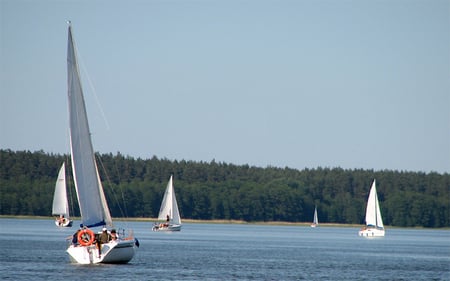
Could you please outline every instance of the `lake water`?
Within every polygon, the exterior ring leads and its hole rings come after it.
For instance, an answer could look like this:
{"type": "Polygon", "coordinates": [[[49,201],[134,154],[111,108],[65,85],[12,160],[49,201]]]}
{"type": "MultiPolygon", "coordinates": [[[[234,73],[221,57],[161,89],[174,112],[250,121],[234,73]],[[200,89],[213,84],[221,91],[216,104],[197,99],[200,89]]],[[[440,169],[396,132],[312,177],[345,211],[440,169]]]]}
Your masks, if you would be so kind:
{"type": "MultiPolygon", "coordinates": [[[[67,245],[65,238],[73,233],[77,227],[58,229],[51,220],[0,219],[0,280],[204,280],[450,280],[450,230],[400,229],[387,229],[386,237],[370,239],[357,237],[358,228],[322,227],[314,228],[298,226],[278,226],[243,224],[184,224],[181,233],[164,233],[151,231],[151,222],[117,222],[117,225],[132,228],[140,243],[140,247],[132,262],[124,265],[79,265],[70,263],[69,258],[65,250],[67,245]]],[[[79,222],[73,224],[78,226],[79,222]]]]}

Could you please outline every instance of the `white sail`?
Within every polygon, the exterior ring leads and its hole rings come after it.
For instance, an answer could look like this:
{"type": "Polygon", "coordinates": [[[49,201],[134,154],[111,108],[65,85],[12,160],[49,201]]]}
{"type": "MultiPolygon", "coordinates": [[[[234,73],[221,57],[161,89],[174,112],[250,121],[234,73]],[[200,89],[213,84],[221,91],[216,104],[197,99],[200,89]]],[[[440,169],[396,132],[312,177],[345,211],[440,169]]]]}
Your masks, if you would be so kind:
{"type": "Polygon", "coordinates": [[[383,228],[383,223],[380,210],[377,194],[376,188],[376,184],[375,179],[372,184],[368,199],[366,211],[366,216],[365,218],[367,227],[368,226],[375,226],[381,228],[383,228]]]}
{"type": "Polygon", "coordinates": [[[315,206],[314,216],[313,220],[313,224],[318,225],[318,220],[317,209],[315,206]]]}
{"type": "Polygon", "coordinates": [[[315,228],[316,227],[318,226],[318,217],[317,212],[317,208],[316,206],[314,211],[313,224],[312,222],[311,227],[315,228]]]}
{"type": "Polygon", "coordinates": [[[69,208],[68,204],[66,187],[65,168],[65,164],[63,163],[59,171],[57,180],[55,186],[55,190],[53,199],[52,214],[53,215],[62,215],[66,218],[69,219],[69,208]]]}
{"type": "Polygon", "coordinates": [[[91,140],[87,116],[76,56],[75,46],[72,37],[72,30],[69,24],[67,61],[68,71],[68,95],[69,105],[70,135],[73,175],[83,224],[89,227],[103,225],[112,225],[110,213],[104,195],[102,186],[98,172],[91,140]]]}
{"type": "Polygon", "coordinates": [[[382,219],[376,188],[376,181],[374,180],[371,187],[367,203],[365,222],[366,220],[366,226],[362,228],[359,232],[359,236],[368,237],[385,237],[385,231],[382,219]]]}
{"type": "Polygon", "coordinates": [[[158,219],[162,220],[166,220],[167,216],[169,216],[170,222],[174,224],[181,224],[181,220],[179,212],[175,194],[173,184],[173,176],[171,176],[165,191],[160,210],[158,217],[158,219]]]}
{"type": "MultiPolygon", "coordinates": [[[[376,196],[376,226],[380,228],[384,228],[384,226],[381,214],[380,207],[377,195],[376,196]]],[[[375,192],[376,194],[376,191],[375,192]]]]}

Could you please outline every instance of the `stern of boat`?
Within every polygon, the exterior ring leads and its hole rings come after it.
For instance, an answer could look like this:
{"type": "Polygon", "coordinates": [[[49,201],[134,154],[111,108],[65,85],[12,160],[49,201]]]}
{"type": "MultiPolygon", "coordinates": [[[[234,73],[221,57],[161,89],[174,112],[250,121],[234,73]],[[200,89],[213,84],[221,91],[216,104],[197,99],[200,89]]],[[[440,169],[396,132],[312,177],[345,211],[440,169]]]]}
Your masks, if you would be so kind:
{"type": "Polygon", "coordinates": [[[137,246],[134,238],[129,240],[111,241],[107,243],[102,244],[101,255],[99,255],[97,246],[93,244],[88,246],[78,246],[70,245],[67,250],[67,254],[68,253],[72,262],[82,264],[110,263],[128,263],[133,257],[136,251],[137,246]]]}

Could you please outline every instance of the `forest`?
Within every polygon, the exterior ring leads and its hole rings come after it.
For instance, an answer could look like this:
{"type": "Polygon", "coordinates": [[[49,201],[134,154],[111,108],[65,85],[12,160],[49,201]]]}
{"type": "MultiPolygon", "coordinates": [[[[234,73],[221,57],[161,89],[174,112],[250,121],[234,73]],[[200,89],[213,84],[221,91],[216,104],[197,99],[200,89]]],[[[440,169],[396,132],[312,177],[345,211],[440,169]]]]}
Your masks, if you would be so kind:
{"type": "MultiPolygon", "coordinates": [[[[385,225],[405,227],[450,227],[450,174],[384,170],[380,171],[356,169],[350,170],[339,168],[317,168],[300,170],[288,168],[270,167],[259,167],[216,162],[196,162],[192,161],[160,159],[155,156],[149,159],[134,158],[117,153],[115,155],[111,154],[97,154],[97,161],[107,200],[113,217],[155,218],[158,214],[164,191],[170,175],[174,175],[174,186],[180,211],[182,218],[208,220],[217,219],[230,220],[259,221],[308,222],[312,221],[315,205],[318,209],[319,223],[337,223],[364,224],[366,202],[372,180],[376,179],[378,195],[385,225]]],[[[66,162],[66,171],[69,179],[68,190],[71,213],[76,216],[80,216],[71,172],[69,155],[50,154],[40,151],[33,152],[2,149],[0,153],[0,215],[16,215],[51,216],[51,206],[57,173],[62,163],[66,162]]]]}

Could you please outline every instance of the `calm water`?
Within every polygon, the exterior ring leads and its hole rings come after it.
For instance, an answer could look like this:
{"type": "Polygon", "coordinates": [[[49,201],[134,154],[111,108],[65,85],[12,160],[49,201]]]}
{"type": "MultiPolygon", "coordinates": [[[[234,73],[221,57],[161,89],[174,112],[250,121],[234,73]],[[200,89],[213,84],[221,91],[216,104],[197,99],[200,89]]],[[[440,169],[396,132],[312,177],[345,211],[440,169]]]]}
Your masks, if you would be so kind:
{"type": "Polygon", "coordinates": [[[52,220],[32,220],[0,219],[0,280],[7,280],[197,280],[450,280],[450,230],[440,230],[387,229],[385,238],[368,239],[357,237],[358,228],[319,227],[315,229],[309,227],[212,224],[184,224],[183,229],[180,233],[160,233],[151,231],[151,223],[136,222],[116,223],[133,229],[140,242],[140,247],[134,259],[127,265],[79,265],[70,263],[68,256],[65,252],[66,244],[64,238],[72,234],[77,228],[57,229],[52,220]]]}

